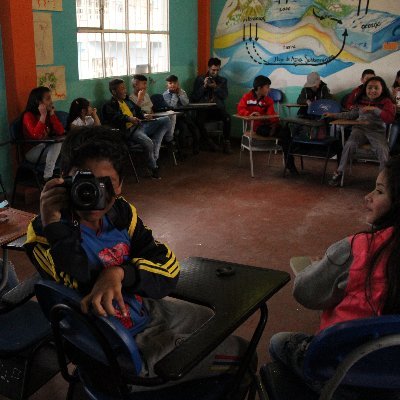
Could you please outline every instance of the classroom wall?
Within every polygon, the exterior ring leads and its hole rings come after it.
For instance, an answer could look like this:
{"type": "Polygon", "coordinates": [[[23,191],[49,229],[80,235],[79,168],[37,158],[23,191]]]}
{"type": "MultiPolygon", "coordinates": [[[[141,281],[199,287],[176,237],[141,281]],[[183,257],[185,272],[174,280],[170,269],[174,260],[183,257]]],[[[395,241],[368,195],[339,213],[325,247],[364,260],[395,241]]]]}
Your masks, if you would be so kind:
{"type": "MultiPolygon", "coordinates": [[[[391,87],[396,73],[400,68],[400,10],[398,0],[223,0],[214,0],[212,4],[211,17],[212,54],[222,59],[223,67],[221,73],[228,78],[230,95],[228,103],[228,110],[233,113],[242,94],[251,88],[253,77],[261,74],[269,76],[272,81],[272,87],[281,88],[285,93],[287,102],[295,102],[298,94],[306,80],[306,75],[312,71],[317,71],[328,85],[335,97],[339,99],[358,84],[362,71],[367,68],[373,68],[377,74],[383,77],[391,87]]],[[[238,134],[236,127],[234,133],[238,134]]]]}
{"type": "MultiPolygon", "coordinates": [[[[74,98],[83,96],[92,100],[95,105],[99,106],[110,97],[108,86],[110,78],[100,79],[79,80],[77,57],[76,28],[76,18],[75,1],[63,1],[63,12],[52,12],[54,59],[54,66],[65,65],[67,99],[55,102],[57,109],[68,111],[70,103],[74,98]]],[[[190,91],[197,69],[197,1],[170,0],[170,72],[179,76],[183,87],[190,91]]],[[[165,79],[170,73],[149,74],[149,93],[159,93],[165,91],[165,79]]],[[[129,76],[123,76],[122,78],[130,85],[129,76]]]]}

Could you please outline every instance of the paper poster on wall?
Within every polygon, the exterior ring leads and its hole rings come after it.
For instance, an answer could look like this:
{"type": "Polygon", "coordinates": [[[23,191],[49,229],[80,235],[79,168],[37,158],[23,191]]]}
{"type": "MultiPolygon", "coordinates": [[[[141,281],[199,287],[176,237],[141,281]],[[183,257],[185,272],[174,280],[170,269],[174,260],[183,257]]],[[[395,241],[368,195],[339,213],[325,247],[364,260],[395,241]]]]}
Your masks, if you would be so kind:
{"type": "Polygon", "coordinates": [[[219,18],[214,38],[214,54],[223,60],[224,72],[228,77],[250,87],[253,76],[258,74],[271,75],[281,80],[278,84],[301,82],[298,78],[316,70],[324,77],[339,73],[341,78],[357,77],[366,66],[383,71],[382,66],[388,65],[395,57],[399,58],[400,22],[400,11],[398,0],[228,0],[219,18]]]}
{"type": "Polygon", "coordinates": [[[64,66],[63,66],[50,66],[46,67],[37,67],[37,86],[45,86],[50,88],[53,100],[53,101],[66,99],[67,95],[66,94],[65,68],[64,66]]]}
{"type": "Polygon", "coordinates": [[[32,0],[32,9],[37,10],[60,11],[62,11],[62,0],[32,0]]]}
{"type": "Polygon", "coordinates": [[[33,12],[34,31],[35,49],[36,61],[36,65],[46,65],[54,63],[53,46],[52,21],[52,15],[49,13],[33,12]]]}

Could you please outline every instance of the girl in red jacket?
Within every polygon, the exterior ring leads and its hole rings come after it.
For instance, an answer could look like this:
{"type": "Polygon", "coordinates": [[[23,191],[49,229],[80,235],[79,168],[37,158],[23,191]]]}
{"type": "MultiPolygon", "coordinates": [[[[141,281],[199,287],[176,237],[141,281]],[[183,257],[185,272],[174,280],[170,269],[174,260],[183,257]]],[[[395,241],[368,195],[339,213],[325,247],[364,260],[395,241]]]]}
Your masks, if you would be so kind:
{"type": "MultiPolygon", "coordinates": [[[[318,310],[322,310],[319,332],[337,323],[361,318],[400,313],[400,166],[400,156],[391,158],[377,177],[375,189],[364,197],[366,221],[371,227],[369,231],[350,236],[330,246],[322,259],[311,264],[296,276],[293,293],[296,300],[307,308],[318,310]]],[[[320,382],[307,382],[303,374],[303,360],[313,336],[302,333],[291,333],[283,332],[272,336],[270,343],[270,352],[273,358],[285,364],[317,391],[321,389],[320,382]]]]}
{"type": "MultiPolygon", "coordinates": [[[[23,118],[23,130],[25,138],[33,140],[41,140],[58,136],[62,136],[66,133],[62,124],[56,115],[51,96],[50,88],[40,86],[32,90],[29,96],[23,118]]],[[[60,153],[62,142],[50,144],[41,143],[30,149],[26,155],[26,159],[31,162],[36,163],[40,158],[40,162],[45,162],[45,167],[43,177],[45,181],[52,178],[56,162],[60,153]]]]}

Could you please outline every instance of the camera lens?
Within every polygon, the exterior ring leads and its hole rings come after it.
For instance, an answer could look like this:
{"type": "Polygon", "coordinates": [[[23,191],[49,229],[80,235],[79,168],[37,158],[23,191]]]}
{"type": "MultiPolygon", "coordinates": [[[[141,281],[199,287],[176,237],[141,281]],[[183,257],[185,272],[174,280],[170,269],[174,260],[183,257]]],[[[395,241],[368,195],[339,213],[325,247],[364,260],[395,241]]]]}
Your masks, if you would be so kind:
{"type": "Polygon", "coordinates": [[[77,207],[81,207],[86,209],[90,209],[95,207],[97,203],[99,197],[99,193],[97,185],[93,182],[83,181],[84,182],[79,182],[74,185],[71,194],[73,202],[77,207]]]}

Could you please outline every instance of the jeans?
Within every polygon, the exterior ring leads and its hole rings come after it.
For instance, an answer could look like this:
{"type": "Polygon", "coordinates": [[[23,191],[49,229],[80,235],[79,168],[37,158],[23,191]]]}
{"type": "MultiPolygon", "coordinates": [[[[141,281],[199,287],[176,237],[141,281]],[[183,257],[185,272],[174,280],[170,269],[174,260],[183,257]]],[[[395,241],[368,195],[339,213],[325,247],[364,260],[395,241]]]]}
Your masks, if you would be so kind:
{"type": "Polygon", "coordinates": [[[133,126],[130,130],[125,132],[125,136],[127,141],[135,144],[139,144],[143,149],[147,157],[147,161],[149,169],[153,169],[157,168],[158,151],[156,154],[155,149],[159,139],[159,146],[161,143],[161,139],[156,138],[157,143],[153,142],[153,141],[145,132],[143,126],[133,126]]]}
{"type": "Polygon", "coordinates": [[[62,142],[48,145],[41,143],[36,146],[28,151],[25,156],[26,160],[35,164],[38,160],[41,156],[40,163],[45,162],[45,167],[43,175],[43,179],[48,179],[52,177],[55,166],[61,150],[62,142]]]}

